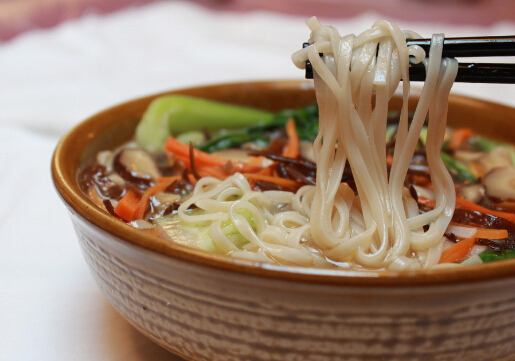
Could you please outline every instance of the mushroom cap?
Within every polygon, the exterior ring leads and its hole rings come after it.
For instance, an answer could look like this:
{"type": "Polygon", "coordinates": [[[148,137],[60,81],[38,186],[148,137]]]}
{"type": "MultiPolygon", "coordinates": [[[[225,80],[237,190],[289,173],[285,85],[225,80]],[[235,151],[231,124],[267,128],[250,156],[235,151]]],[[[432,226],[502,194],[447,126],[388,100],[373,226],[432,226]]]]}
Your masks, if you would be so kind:
{"type": "Polygon", "coordinates": [[[509,199],[511,200],[515,200],[515,168],[512,164],[507,166],[499,167],[493,169],[484,176],[482,181],[485,187],[486,193],[488,196],[497,198],[503,200],[509,199]]]}

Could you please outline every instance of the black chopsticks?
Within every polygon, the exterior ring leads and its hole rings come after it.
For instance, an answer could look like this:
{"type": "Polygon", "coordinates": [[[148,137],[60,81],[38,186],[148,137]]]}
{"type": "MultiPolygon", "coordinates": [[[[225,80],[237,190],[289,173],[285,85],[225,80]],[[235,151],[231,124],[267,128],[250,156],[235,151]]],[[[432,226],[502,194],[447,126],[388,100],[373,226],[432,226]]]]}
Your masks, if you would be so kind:
{"type": "MultiPolygon", "coordinates": [[[[498,36],[496,37],[473,37],[451,38],[445,38],[443,44],[442,57],[458,57],[509,56],[515,56],[515,36],[498,36]]],[[[409,39],[405,41],[408,46],[413,45],[417,45],[423,48],[428,54],[430,46],[431,39],[409,39]]]]}
{"type": "MultiPolygon", "coordinates": [[[[486,57],[515,56],[515,36],[499,36],[495,37],[478,37],[448,38],[444,39],[442,56],[455,58],[462,57],[486,57]]],[[[489,63],[459,63],[458,73],[455,82],[478,83],[515,83],[515,64],[489,63]]],[[[417,81],[425,81],[425,67],[421,64],[410,64],[410,80],[417,81]]],[[[407,39],[407,45],[417,45],[421,47],[428,53],[430,47],[431,39],[407,39]]],[[[313,78],[313,70],[309,61],[307,61],[305,77],[308,79],[313,78]]],[[[309,43],[304,43],[303,47],[309,46],[309,43]]]]}
{"type": "MultiPolygon", "coordinates": [[[[511,84],[515,83],[515,64],[482,63],[458,63],[458,72],[455,81],[457,82],[470,83],[486,83],[511,84]]],[[[412,81],[424,81],[426,76],[425,67],[421,64],[410,64],[409,74],[412,81]]]]}

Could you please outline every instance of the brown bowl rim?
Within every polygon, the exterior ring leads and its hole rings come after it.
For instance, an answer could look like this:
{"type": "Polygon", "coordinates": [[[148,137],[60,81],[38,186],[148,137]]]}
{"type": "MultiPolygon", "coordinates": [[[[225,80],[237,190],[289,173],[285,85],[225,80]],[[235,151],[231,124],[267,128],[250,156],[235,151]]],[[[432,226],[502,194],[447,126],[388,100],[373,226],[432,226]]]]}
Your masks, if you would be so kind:
{"type": "MultiPolygon", "coordinates": [[[[500,261],[479,265],[438,269],[406,271],[354,271],[334,269],[324,269],[263,263],[238,259],[223,255],[195,249],[168,241],[136,229],[115,219],[92,203],[78,188],[76,180],[67,175],[66,164],[70,151],[83,151],[73,143],[77,134],[86,134],[86,138],[91,137],[87,130],[89,125],[97,121],[96,118],[107,112],[121,110],[133,101],[148,100],[164,94],[187,92],[206,87],[214,89],[221,86],[237,86],[241,84],[267,86],[287,85],[292,86],[307,87],[311,85],[303,80],[279,80],[273,81],[239,82],[194,87],[159,93],[127,101],[97,113],[78,124],[62,137],[55,149],[51,162],[51,172],[54,185],[63,202],[68,205],[69,211],[77,214],[91,224],[135,246],[178,260],[202,266],[210,267],[240,274],[298,282],[344,286],[375,287],[403,287],[437,285],[450,285],[464,283],[476,283],[505,278],[515,277],[515,259],[500,261]]],[[[515,113],[515,109],[491,102],[459,95],[451,94],[449,100],[467,104],[473,101],[481,106],[494,107],[504,107],[506,111],[515,113]]]]}

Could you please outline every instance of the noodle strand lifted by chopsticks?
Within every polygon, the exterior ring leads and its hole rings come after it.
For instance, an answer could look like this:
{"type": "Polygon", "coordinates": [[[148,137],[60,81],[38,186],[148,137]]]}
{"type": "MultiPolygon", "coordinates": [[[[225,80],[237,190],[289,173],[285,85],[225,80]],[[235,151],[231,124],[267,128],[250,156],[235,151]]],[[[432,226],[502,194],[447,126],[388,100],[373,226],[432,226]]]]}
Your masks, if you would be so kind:
{"type": "MultiPolygon", "coordinates": [[[[425,253],[442,242],[442,236],[451,218],[455,200],[454,185],[439,156],[446,123],[447,98],[457,71],[456,60],[441,60],[443,37],[439,34],[434,36],[427,66],[427,77],[411,126],[407,124],[407,107],[409,92],[408,62],[410,53],[421,59],[416,49],[407,49],[405,36],[394,23],[383,21],[376,22],[372,29],[357,37],[349,36],[339,39],[334,30],[320,25],[316,19],[307,20],[312,33],[308,50],[304,50],[314,69],[315,87],[320,108],[320,132],[314,146],[317,165],[317,182],[310,223],[313,239],[322,248],[345,249],[345,252],[331,252],[332,257],[342,260],[354,257],[363,266],[373,268],[405,266],[405,258],[413,252],[420,253],[412,261],[412,267],[419,267],[425,260],[425,253]],[[406,207],[411,197],[404,192],[404,180],[428,111],[429,115],[427,146],[429,166],[437,200],[436,209],[421,216],[407,214],[406,207]],[[334,217],[336,184],[341,177],[342,165],[346,160],[351,165],[359,197],[359,207],[366,223],[367,237],[362,231],[352,229],[342,238],[327,221],[334,217]],[[396,141],[393,164],[389,178],[386,169],[385,139],[388,102],[403,78],[403,106],[396,141]],[[338,246],[362,234],[361,242],[353,242],[354,248],[338,246]],[[323,48],[324,58],[333,58],[329,60],[318,57],[323,48]],[[422,227],[429,223],[429,230],[424,232],[422,227]],[[425,217],[422,222],[416,222],[417,218],[425,217]],[[333,54],[328,49],[338,49],[333,54]],[[359,70],[355,70],[355,61],[359,70]]],[[[306,58],[299,52],[293,57],[296,64],[302,67],[306,58]]]]}

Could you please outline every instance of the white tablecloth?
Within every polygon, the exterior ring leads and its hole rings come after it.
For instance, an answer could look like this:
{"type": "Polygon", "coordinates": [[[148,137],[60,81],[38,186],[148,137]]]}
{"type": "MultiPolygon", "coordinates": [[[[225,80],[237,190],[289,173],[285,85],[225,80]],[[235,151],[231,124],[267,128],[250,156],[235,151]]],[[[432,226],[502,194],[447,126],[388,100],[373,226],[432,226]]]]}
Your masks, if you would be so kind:
{"type": "MultiPolygon", "coordinates": [[[[166,90],[203,84],[244,80],[301,79],[304,73],[292,65],[290,57],[310,35],[303,18],[264,12],[232,13],[215,12],[187,2],[169,1],[124,10],[104,16],[92,15],[62,24],[52,29],[27,33],[0,45],[0,235],[0,360],[124,360],[179,360],[139,334],[110,306],[95,285],[84,261],[66,211],[53,188],[49,170],[50,158],[57,141],[66,131],[86,117],[104,108],[129,99],[166,90]]],[[[507,23],[484,27],[399,22],[400,26],[428,37],[435,32],[443,32],[450,36],[515,34],[515,24],[507,23]]],[[[515,85],[456,84],[453,91],[515,106],[515,85]]],[[[358,33],[371,26],[381,15],[369,13],[354,18],[330,22],[342,33],[358,33]]]]}

